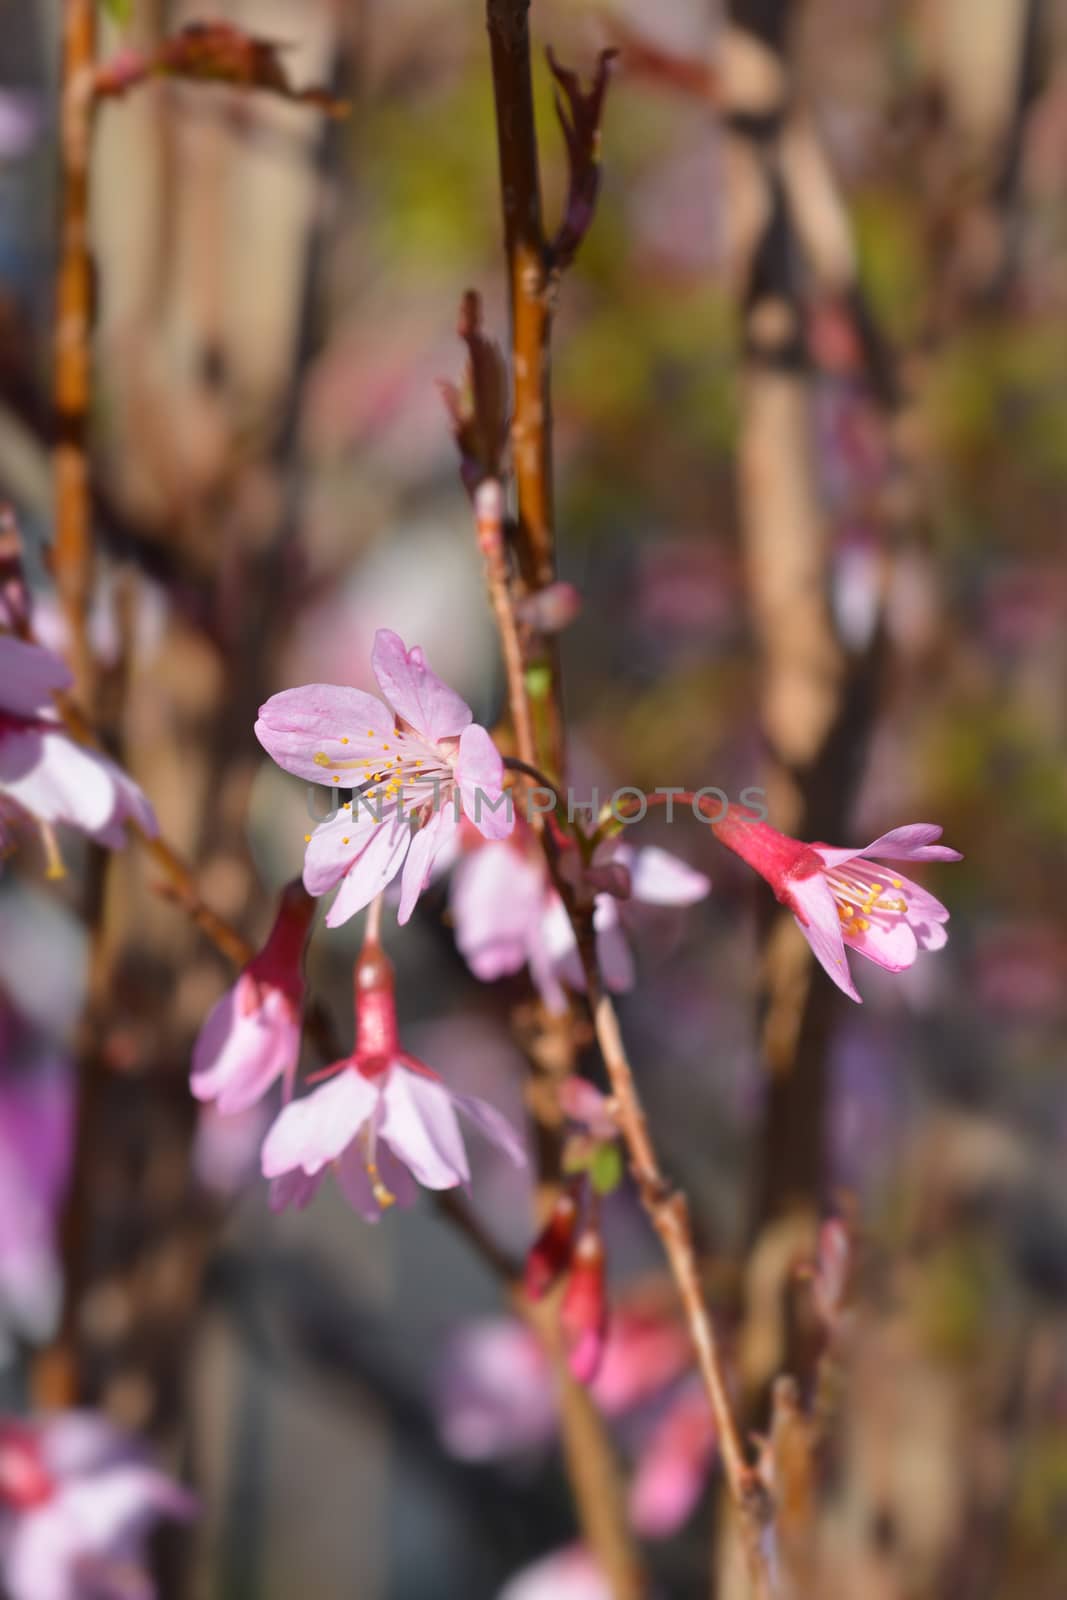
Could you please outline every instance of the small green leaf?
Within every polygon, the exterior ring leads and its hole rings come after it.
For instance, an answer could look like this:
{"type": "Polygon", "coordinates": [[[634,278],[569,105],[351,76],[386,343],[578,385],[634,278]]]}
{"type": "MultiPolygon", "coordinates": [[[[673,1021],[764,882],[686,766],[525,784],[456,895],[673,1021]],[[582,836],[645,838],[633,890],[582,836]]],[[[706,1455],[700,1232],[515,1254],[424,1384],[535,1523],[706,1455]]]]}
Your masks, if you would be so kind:
{"type": "Polygon", "coordinates": [[[125,27],[131,20],[133,9],[133,0],[100,0],[102,8],[111,21],[120,27],[125,27]]]}
{"type": "Polygon", "coordinates": [[[591,1181],[596,1192],[602,1196],[614,1191],[622,1181],[623,1173],[623,1165],[619,1146],[613,1142],[598,1145],[589,1167],[591,1181]]]}
{"type": "Polygon", "coordinates": [[[552,680],[551,671],[547,666],[535,665],[527,669],[525,676],[525,681],[527,692],[533,700],[544,701],[550,693],[552,680]]]}

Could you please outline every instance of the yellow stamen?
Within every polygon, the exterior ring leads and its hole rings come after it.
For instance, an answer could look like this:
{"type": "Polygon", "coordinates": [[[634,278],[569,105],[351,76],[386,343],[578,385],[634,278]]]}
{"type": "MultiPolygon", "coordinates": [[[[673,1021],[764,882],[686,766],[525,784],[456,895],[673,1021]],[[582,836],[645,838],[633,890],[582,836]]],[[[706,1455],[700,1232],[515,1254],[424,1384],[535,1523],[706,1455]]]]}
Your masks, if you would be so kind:
{"type": "Polygon", "coordinates": [[[313,759],[314,763],[322,767],[328,767],[332,765],[331,760],[327,753],[323,751],[319,751],[314,754],[313,759]]]}

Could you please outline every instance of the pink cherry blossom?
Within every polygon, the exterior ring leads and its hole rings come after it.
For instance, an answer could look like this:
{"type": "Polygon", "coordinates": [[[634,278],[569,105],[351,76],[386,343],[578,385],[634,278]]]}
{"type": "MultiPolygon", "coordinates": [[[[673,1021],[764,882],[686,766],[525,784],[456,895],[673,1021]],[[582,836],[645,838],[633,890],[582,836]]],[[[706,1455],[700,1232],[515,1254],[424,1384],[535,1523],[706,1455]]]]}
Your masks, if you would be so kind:
{"type": "MultiPolygon", "coordinates": [[[[520,822],[510,840],[486,843],[467,835],[453,873],[450,901],[458,945],[474,975],[489,982],[527,966],[546,1007],[559,1015],[566,1007],[565,985],[584,990],[584,977],[569,917],[557,891],[550,882],[540,848],[530,828],[520,822]]],[[[612,890],[594,895],[594,919],[598,960],[605,985],[615,993],[631,989],[636,974],[625,927],[637,906],[682,907],[696,903],[710,892],[710,879],[667,851],[654,846],[638,848],[616,839],[598,847],[591,868],[612,890]]]]}
{"type": "Polygon", "coordinates": [[[338,926],[368,904],[402,870],[399,922],[407,922],[441,855],[449,850],[464,814],[486,839],[501,839],[510,834],[514,820],[511,799],[503,790],[503,762],[487,730],[473,722],[470,707],[432,672],[420,648],[407,649],[394,632],[378,630],[372,655],[374,672],[386,703],[356,688],[312,684],[275,694],[261,709],[255,730],[262,745],[282,768],[307,780],[357,791],[355,798],[318,826],[309,839],[303,879],[309,893],[318,896],[340,887],[326,918],[327,926],[338,926]]]}
{"type": "Polygon", "coordinates": [[[71,675],[64,662],[50,651],[9,635],[0,634],[0,802],[11,804],[47,827],[61,822],[77,828],[96,841],[117,848],[124,843],[126,822],[131,819],[153,836],[158,829],[151,806],[137,785],[110,759],[72,739],[60,721],[53,702],[54,693],[71,687],[71,675]]]}
{"type": "Polygon", "coordinates": [[[4,1592],[12,1600],[152,1600],[156,1590],[145,1564],[145,1544],[154,1524],[165,1516],[185,1520],[196,1514],[196,1501],[186,1490],[145,1460],[137,1445],[101,1417],[88,1412],[69,1412],[42,1419],[0,1418],[0,1568],[4,1592]]]}
{"type": "Polygon", "coordinates": [[[470,1170],[457,1116],[459,1111],[519,1167],[527,1163],[522,1144],[506,1119],[481,1098],[453,1094],[432,1070],[400,1048],[391,967],[378,946],[369,945],[356,965],[357,1041],[352,1055],[327,1068],[322,1082],[306,1096],[286,1105],[268,1132],[262,1150],[262,1173],[275,1181],[271,1200],[275,1208],[307,1205],[330,1166],[350,1204],[369,1221],[377,1221],[387,1206],[412,1204],[419,1185],[438,1191],[469,1183],[470,1170]]]}
{"type": "Polygon", "coordinates": [[[941,950],[947,940],[948,909],[929,892],[881,862],[961,860],[960,853],[936,842],[943,832],[939,826],[921,823],[896,828],[860,850],[804,843],[782,834],[765,822],[751,820],[744,810],[731,805],[726,816],[712,825],[717,837],[768,881],[780,902],[789,907],[817,959],[837,985],[854,1000],[861,1001],[850,977],[845,948],[853,949],[889,971],[900,971],[912,966],[919,952],[941,950]]]}
{"type": "Polygon", "coordinates": [[[191,1081],[192,1093],[202,1101],[213,1100],[223,1114],[241,1113],[256,1103],[281,1077],[290,1087],[300,1053],[301,1014],[304,995],[303,952],[315,903],[299,882],[286,887],[268,942],[210,1012],[194,1045],[191,1081]]]}
{"type": "Polygon", "coordinates": [[[499,1593],[497,1600],[611,1600],[614,1591],[605,1574],[584,1546],[576,1543],[553,1552],[529,1565],[513,1576],[499,1593]]]}
{"type": "Polygon", "coordinates": [[[674,1396],[650,1432],[640,1452],[630,1488],[630,1514],[636,1533],[646,1538],[668,1538],[683,1525],[696,1506],[706,1482],[716,1449],[716,1431],[702,1380],[693,1375],[674,1396]]]}

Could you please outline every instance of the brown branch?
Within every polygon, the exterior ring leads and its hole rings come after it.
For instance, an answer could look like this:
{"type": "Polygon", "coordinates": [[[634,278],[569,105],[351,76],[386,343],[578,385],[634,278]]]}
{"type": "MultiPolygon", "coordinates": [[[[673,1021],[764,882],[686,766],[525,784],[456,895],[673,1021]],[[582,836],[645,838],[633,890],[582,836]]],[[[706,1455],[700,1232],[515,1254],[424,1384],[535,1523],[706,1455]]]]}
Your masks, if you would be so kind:
{"type": "Polygon", "coordinates": [[[761,1531],[765,1516],[764,1496],[756,1474],[747,1461],[738,1426],[734,1418],[719,1346],[704,1296],[693,1242],[687,1200],[665,1177],[654,1146],[611,999],[602,989],[594,949],[580,917],[573,917],[597,1040],[613,1093],[616,1118],[630,1156],[631,1169],[646,1213],[660,1237],[681,1302],[718,1433],[719,1450],[738,1519],[753,1594],[764,1600],[772,1595],[771,1579],[761,1545],[761,1531]]]}
{"type": "Polygon", "coordinates": [[[60,256],[58,272],[54,377],[56,522],[53,558],[55,578],[68,629],[71,663],[79,693],[89,702],[92,694],[92,662],[87,625],[93,569],[88,444],[91,374],[92,271],[89,236],[89,163],[92,117],[92,78],[95,54],[96,0],[64,0],[61,81],[60,199],[60,256]]]}

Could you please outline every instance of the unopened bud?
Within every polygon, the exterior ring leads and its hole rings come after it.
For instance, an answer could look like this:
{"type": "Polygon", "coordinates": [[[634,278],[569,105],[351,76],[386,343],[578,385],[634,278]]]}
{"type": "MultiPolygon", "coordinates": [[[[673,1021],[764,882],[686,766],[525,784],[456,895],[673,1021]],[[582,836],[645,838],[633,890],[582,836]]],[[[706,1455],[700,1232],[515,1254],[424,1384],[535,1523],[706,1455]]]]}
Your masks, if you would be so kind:
{"type": "Polygon", "coordinates": [[[580,593],[574,585],[563,581],[557,581],[540,590],[523,597],[515,607],[520,620],[540,634],[557,634],[572,624],[580,614],[582,602],[580,593]]]}
{"type": "Polygon", "coordinates": [[[571,1270],[561,1308],[561,1325],[567,1349],[570,1370],[577,1381],[586,1385],[592,1381],[600,1367],[607,1331],[608,1311],[605,1284],[605,1263],[603,1246],[598,1229],[590,1227],[583,1231],[575,1246],[571,1270]]]}
{"type": "Polygon", "coordinates": [[[528,1252],[524,1275],[524,1285],[527,1295],[534,1300],[542,1298],[559,1278],[571,1261],[578,1214],[577,1198],[569,1190],[558,1197],[545,1225],[528,1252]]]}

